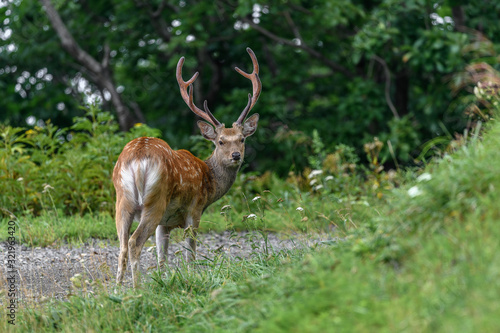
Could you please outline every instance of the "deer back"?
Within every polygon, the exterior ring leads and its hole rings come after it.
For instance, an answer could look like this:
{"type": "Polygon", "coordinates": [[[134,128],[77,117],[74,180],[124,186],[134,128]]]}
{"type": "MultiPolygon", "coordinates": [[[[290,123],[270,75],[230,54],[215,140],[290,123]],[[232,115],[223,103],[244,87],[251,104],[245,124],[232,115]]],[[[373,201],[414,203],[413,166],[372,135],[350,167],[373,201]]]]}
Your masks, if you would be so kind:
{"type": "Polygon", "coordinates": [[[206,163],[196,157],[186,150],[174,150],[162,139],[142,137],[131,141],[125,147],[119,157],[113,172],[113,180],[117,193],[118,200],[123,200],[124,207],[128,211],[132,211],[153,205],[158,205],[165,211],[171,199],[175,198],[178,205],[186,205],[205,206],[208,198],[213,196],[214,189],[212,176],[206,163]]]}

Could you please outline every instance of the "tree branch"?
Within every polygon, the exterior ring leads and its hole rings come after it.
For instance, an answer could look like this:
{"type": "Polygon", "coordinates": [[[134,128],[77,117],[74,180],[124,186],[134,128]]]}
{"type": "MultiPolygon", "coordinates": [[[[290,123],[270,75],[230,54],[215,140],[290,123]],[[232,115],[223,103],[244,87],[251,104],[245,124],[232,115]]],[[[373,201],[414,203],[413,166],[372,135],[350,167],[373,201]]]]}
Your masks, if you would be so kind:
{"type": "Polygon", "coordinates": [[[164,9],[168,6],[169,9],[176,13],[179,11],[175,6],[169,5],[166,1],[162,1],[156,10],[147,2],[144,2],[140,0],[135,0],[136,6],[140,8],[145,8],[149,16],[156,31],[163,41],[167,43],[171,41],[171,33],[168,29],[168,25],[166,24],[165,20],[162,19],[161,15],[164,9]]]}
{"type": "Polygon", "coordinates": [[[86,52],[80,48],[80,47],[66,27],[58,13],[52,5],[50,0],[40,0],[44,7],[48,17],[54,29],[58,35],[62,46],[70,55],[91,71],[95,73],[100,72],[102,69],[100,64],[86,52]]]}
{"type": "Polygon", "coordinates": [[[81,64],[88,73],[90,78],[102,91],[107,90],[111,96],[111,101],[116,111],[121,129],[125,131],[131,128],[134,123],[134,120],[129,109],[122,100],[121,95],[117,92],[115,83],[113,82],[112,73],[109,67],[110,50],[108,45],[104,45],[103,51],[104,55],[101,64],[89,54],[81,48],[67,28],[56,9],[53,6],[50,0],[40,0],[50,21],[60,40],[63,49],[78,62],[81,64]]]}
{"type": "Polygon", "coordinates": [[[313,49],[308,46],[301,40],[300,44],[296,43],[295,42],[278,36],[274,34],[268,30],[259,25],[254,23],[251,19],[247,18],[242,18],[242,21],[249,24],[252,28],[266,36],[271,39],[277,42],[296,48],[301,49],[322,62],[333,70],[339,72],[350,78],[357,76],[349,70],[343,66],[331,60],[324,56],[319,52],[313,49]]]}
{"type": "Polygon", "coordinates": [[[103,58],[101,62],[101,65],[104,70],[106,70],[109,68],[110,50],[111,52],[109,45],[107,44],[105,44],[103,48],[103,54],[104,52],[103,58]]]}
{"type": "Polygon", "coordinates": [[[391,79],[390,71],[385,60],[384,60],[376,55],[373,55],[372,58],[381,64],[384,70],[384,75],[386,80],[385,89],[385,97],[387,104],[392,112],[394,116],[396,119],[400,119],[400,117],[393,103],[392,102],[390,95],[390,91],[391,79]]]}
{"type": "Polygon", "coordinates": [[[284,14],[285,18],[290,26],[296,38],[300,40],[302,44],[304,42],[302,37],[301,36],[300,32],[294,22],[290,15],[289,11],[285,11],[284,14]]]}

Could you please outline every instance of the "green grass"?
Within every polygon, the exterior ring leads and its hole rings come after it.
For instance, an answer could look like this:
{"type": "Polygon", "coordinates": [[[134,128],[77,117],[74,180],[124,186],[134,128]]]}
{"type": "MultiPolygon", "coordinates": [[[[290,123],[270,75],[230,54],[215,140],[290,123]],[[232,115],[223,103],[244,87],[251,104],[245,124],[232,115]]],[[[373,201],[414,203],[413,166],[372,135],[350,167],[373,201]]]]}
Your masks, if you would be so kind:
{"type": "MultiPolygon", "coordinates": [[[[157,274],[139,290],[123,290],[111,294],[104,289],[95,296],[72,296],[68,302],[53,302],[34,308],[19,311],[17,331],[116,331],[251,332],[392,332],[397,331],[420,332],[494,332],[500,327],[500,227],[500,148],[500,123],[493,122],[481,141],[478,134],[454,153],[428,166],[426,170],[431,176],[430,180],[412,181],[386,195],[384,200],[367,200],[360,198],[349,204],[317,196],[296,195],[280,202],[271,195],[237,204],[228,216],[220,216],[220,205],[204,216],[206,228],[239,227],[307,231],[321,230],[332,224],[339,225],[340,242],[307,250],[284,252],[269,256],[256,255],[242,261],[228,261],[221,258],[207,263],[208,269],[179,268],[165,274],[157,274]],[[250,213],[258,215],[256,220],[242,219],[250,213]],[[297,205],[303,207],[305,212],[295,211],[297,205]]],[[[8,328],[5,320],[0,323],[1,332],[8,328]]]]}
{"type": "MultiPolygon", "coordinates": [[[[337,225],[343,234],[352,226],[352,218],[360,219],[369,209],[366,199],[340,202],[338,199],[332,197],[325,200],[321,195],[308,193],[296,194],[285,199],[268,191],[248,198],[241,194],[240,189],[234,189],[219,202],[208,208],[201,220],[199,232],[204,233],[211,231],[220,232],[226,230],[258,230],[268,232],[279,232],[286,233],[299,232],[303,233],[323,231],[337,225]],[[302,207],[303,211],[298,211],[297,207],[302,207]],[[254,213],[254,218],[247,217],[254,213]]],[[[47,210],[40,216],[22,215],[16,220],[19,232],[16,236],[21,243],[31,246],[38,246],[61,245],[66,243],[77,244],[90,238],[104,239],[114,241],[118,240],[116,232],[114,217],[107,213],[66,216],[60,211],[47,210]]],[[[9,236],[5,233],[8,219],[4,218],[0,223],[0,240],[5,240],[9,236]]],[[[132,227],[132,233],[139,224],[135,221],[132,227]]]]}
{"type": "MultiPolygon", "coordinates": [[[[17,242],[31,246],[47,246],[52,245],[57,246],[65,244],[80,244],[90,238],[96,238],[113,240],[117,240],[116,228],[113,219],[107,214],[86,215],[82,217],[78,215],[69,217],[64,216],[60,217],[53,212],[48,212],[38,217],[22,216],[15,220],[17,227],[15,236],[17,242]]],[[[3,219],[0,224],[1,230],[0,239],[6,240],[9,235],[6,235],[8,219],[3,219]]]]}

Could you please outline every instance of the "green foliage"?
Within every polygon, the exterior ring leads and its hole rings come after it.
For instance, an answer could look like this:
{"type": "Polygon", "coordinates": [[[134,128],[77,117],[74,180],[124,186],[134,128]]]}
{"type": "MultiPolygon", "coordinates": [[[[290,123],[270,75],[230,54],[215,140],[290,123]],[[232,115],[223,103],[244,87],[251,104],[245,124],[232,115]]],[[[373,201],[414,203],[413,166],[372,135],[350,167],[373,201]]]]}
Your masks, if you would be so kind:
{"type": "Polygon", "coordinates": [[[0,208],[15,214],[38,215],[45,211],[61,212],[66,215],[90,213],[102,211],[112,213],[114,205],[114,193],[111,181],[111,176],[115,161],[126,143],[135,137],[144,136],[159,136],[159,131],[139,123],[129,133],[117,133],[117,123],[109,113],[102,112],[93,105],[86,110],[86,117],[78,117],[74,119],[74,125],[70,128],[59,128],[49,122],[45,126],[27,130],[4,125],[0,129],[3,140],[0,147],[0,176],[4,190],[0,196],[0,208]]]}
{"type": "MultiPolygon", "coordinates": [[[[53,301],[38,307],[28,307],[19,313],[17,330],[62,331],[88,330],[97,327],[101,330],[147,330],[168,329],[184,332],[225,331],[237,332],[342,331],[425,331],[494,331],[499,325],[497,296],[500,291],[498,281],[500,277],[498,254],[500,250],[498,221],[500,214],[498,207],[500,180],[499,164],[500,125],[495,121],[481,140],[479,133],[461,149],[432,164],[417,178],[388,194],[388,200],[367,208],[362,214],[351,214],[352,226],[345,230],[341,241],[333,241],[302,250],[284,251],[266,256],[254,255],[250,259],[232,260],[219,256],[212,260],[199,260],[197,270],[182,265],[166,272],[155,272],[141,290],[111,290],[104,285],[97,293],[73,295],[65,302],[53,301]]],[[[325,199],[317,198],[316,204],[325,199]]]]}
{"type": "MultiPolygon", "coordinates": [[[[69,244],[80,245],[90,239],[94,239],[117,240],[116,226],[112,217],[107,213],[97,213],[92,215],[88,214],[82,217],[77,215],[71,216],[64,216],[61,211],[46,210],[39,216],[19,216],[15,221],[19,232],[16,242],[29,246],[35,247],[58,246],[69,244]]],[[[7,239],[8,235],[3,232],[7,232],[7,219],[1,219],[0,226],[5,230],[0,233],[0,239],[7,239]]]]}
{"type": "MultiPolygon", "coordinates": [[[[197,64],[202,72],[231,77],[218,67],[241,66],[241,55],[249,41],[259,40],[256,53],[266,55],[260,72],[265,90],[259,102],[260,127],[248,146],[249,168],[268,171],[242,173],[229,194],[205,211],[200,230],[253,230],[244,241],[263,249],[242,260],[230,260],[222,256],[196,262],[197,270],[188,265],[154,273],[142,290],[111,290],[103,281],[91,281],[104,286],[93,294],[79,293],[65,301],[24,308],[18,314],[18,331],[152,331],[156,330],[253,332],[304,331],[495,331],[499,326],[499,246],[500,126],[494,119],[500,114],[497,2],[470,3],[386,0],[376,4],[347,1],[283,2],[260,7],[259,27],[294,43],[276,43],[254,29],[236,28],[237,22],[257,12],[253,2],[219,3],[201,2],[158,12],[164,24],[179,19],[181,25],[167,25],[168,42],[151,23],[152,8],[137,2],[60,2],[58,8],[79,42],[97,58],[102,57],[102,40],[117,52],[111,60],[116,80],[124,85],[124,98],[152,111],[146,115],[160,126],[170,144],[193,148],[202,158],[209,154],[212,144],[197,137],[186,137],[193,123],[171,94],[158,94],[175,85],[165,73],[174,69],[179,52],[187,56],[186,71],[197,64]],[[315,244],[309,248],[273,253],[267,246],[267,234],[274,231],[307,238],[315,244]],[[435,150],[442,157],[421,170],[384,171],[385,164],[411,161],[416,147],[429,138],[422,155],[435,150]],[[479,28],[493,40],[486,42],[476,35],[464,33],[448,21],[436,19],[463,10],[467,26],[479,28]],[[323,232],[339,239],[316,244],[314,239],[323,232]],[[401,114],[396,118],[387,105],[387,91],[401,114]],[[184,42],[190,33],[197,38],[191,43],[184,42]],[[386,65],[392,77],[387,89],[386,65]]],[[[75,117],[72,126],[68,120],[82,103],[61,92],[75,74],[74,61],[58,49],[58,42],[37,2],[25,2],[10,5],[14,19],[1,22],[12,27],[17,52],[0,52],[7,66],[0,70],[0,85],[7,94],[0,100],[12,123],[1,125],[0,158],[0,206],[5,213],[17,214],[21,242],[36,246],[81,242],[91,237],[116,239],[112,213],[114,198],[111,181],[112,165],[126,142],[137,136],[160,136],[161,132],[139,123],[128,133],[118,133],[114,118],[94,106],[89,106],[84,117],[75,117]],[[18,127],[29,114],[47,120],[62,100],[65,107],[53,119],[30,129],[18,127]],[[57,80],[44,80],[49,72],[57,80]],[[48,72],[36,75],[43,66],[48,72]]],[[[208,75],[200,75],[199,83],[203,89],[221,88],[211,96],[227,104],[218,110],[226,122],[248,92],[229,79],[215,86],[208,75]]],[[[0,331],[7,331],[5,320],[1,322],[0,331]]]]}
{"type": "MultiPolygon", "coordinates": [[[[271,168],[281,177],[308,166],[308,157],[313,150],[311,135],[315,129],[329,151],[342,142],[363,152],[363,145],[374,137],[391,141],[395,154],[392,158],[386,144],[382,153],[386,161],[410,164],[424,142],[447,133],[462,132],[468,123],[463,117],[462,91],[453,96],[446,83],[454,73],[463,69],[474,56],[470,51],[477,43],[475,29],[491,40],[491,48],[498,50],[497,3],[491,1],[476,3],[441,1],[432,4],[423,0],[385,0],[374,3],[347,0],[306,2],[294,1],[259,4],[249,1],[221,2],[151,3],[140,1],[91,1],[84,2],[56,2],[55,6],[79,46],[99,62],[105,57],[105,44],[110,50],[110,71],[124,101],[131,110],[141,110],[148,124],[162,131],[162,136],[174,147],[190,146],[189,135],[197,133],[193,116],[180,98],[173,75],[179,56],[186,56],[185,73],[201,72],[195,84],[195,101],[199,107],[204,99],[223,123],[231,124],[243,108],[250,88],[249,82],[233,71],[234,66],[249,69],[250,63],[244,47],[251,46],[259,58],[263,92],[254,110],[262,115],[258,133],[248,142],[250,151],[254,151],[249,169],[262,173],[271,168]],[[460,19],[457,13],[463,13],[465,30],[453,22],[460,19]],[[394,109],[399,115],[401,122],[393,114],[394,109]],[[391,101],[395,109],[388,108],[391,101]]],[[[80,106],[100,96],[104,110],[112,110],[112,103],[101,98],[104,90],[79,62],[61,49],[59,41],[39,1],[8,2],[0,10],[2,31],[7,31],[5,45],[0,47],[0,101],[1,117],[15,127],[24,127],[28,117],[41,123],[50,119],[57,128],[70,127],[74,117],[81,116],[80,106]]]]}
{"type": "MultiPolygon", "coordinates": [[[[412,115],[405,115],[404,117],[391,119],[388,124],[390,129],[389,132],[381,135],[381,142],[390,142],[394,150],[394,154],[393,158],[400,161],[407,162],[411,161],[416,149],[420,144],[418,123],[412,115]]],[[[391,153],[388,149],[383,152],[385,162],[388,160],[391,153]]]]}
{"type": "MultiPolygon", "coordinates": [[[[6,190],[0,195],[0,206],[5,214],[17,216],[21,231],[21,242],[35,246],[44,246],[56,243],[73,242],[90,237],[116,239],[113,218],[115,196],[111,178],[114,164],[125,144],[133,138],[141,136],[159,136],[159,131],[139,123],[128,133],[118,132],[117,124],[109,113],[102,112],[95,106],[89,106],[86,110],[86,117],[76,117],[71,128],[59,128],[49,122],[45,126],[27,130],[6,125],[2,127],[3,140],[0,149],[1,156],[0,175],[6,190]]],[[[395,180],[393,176],[371,175],[373,170],[360,168],[359,160],[353,148],[339,144],[332,152],[326,149],[318,133],[314,131],[312,144],[315,154],[309,161],[320,168],[296,174],[291,173],[286,181],[281,180],[274,172],[240,174],[231,191],[216,204],[206,210],[200,231],[219,230],[250,230],[263,231],[293,230],[300,231],[326,230],[340,224],[345,231],[349,228],[349,222],[339,212],[346,204],[350,206],[359,202],[363,204],[383,198],[377,187],[393,188],[395,180]],[[385,185],[373,185],[375,177],[385,185]],[[329,197],[327,201],[317,201],[322,196],[329,197]]],[[[212,143],[194,135],[191,139],[195,154],[207,157],[212,148],[212,143]]]]}
{"type": "Polygon", "coordinates": [[[324,145],[321,139],[317,130],[315,130],[317,129],[313,130],[312,141],[312,146],[313,154],[311,154],[308,158],[310,166],[316,169],[320,169],[322,161],[325,159],[326,155],[324,148],[324,145]]]}
{"type": "MultiPolygon", "coordinates": [[[[69,128],[60,128],[48,122],[45,126],[27,130],[6,125],[2,126],[2,137],[0,175],[7,190],[0,195],[0,207],[6,211],[21,216],[38,215],[49,212],[56,217],[102,212],[112,216],[114,208],[114,192],[111,180],[114,164],[126,143],[135,137],[144,136],[159,136],[160,131],[139,123],[128,133],[119,133],[117,125],[110,113],[102,112],[95,106],[90,106],[86,111],[86,117],[75,117],[73,125],[69,128]]],[[[235,214],[242,216],[248,207],[251,197],[265,195],[271,188],[276,199],[269,199],[271,203],[281,197],[292,198],[327,195],[337,202],[351,197],[358,198],[363,193],[373,195],[371,176],[372,170],[360,167],[359,160],[353,148],[345,145],[337,145],[332,151],[327,149],[319,136],[318,131],[314,131],[312,142],[313,155],[309,156],[310,164],[317,168],[312,173],[309,168],[303,172],[290,174],[287,183],[280,180],[274,172],[258,173],[242,173],[235,183],[231,192],[221,200],[221,206],[231,205],[235,214]],[[294,194],[298,189],[303,194],[294,194]]],[[[191,141],[194,153],[201,157],[208,157],[213,148],[212,143],[199,136],[192,136],[191,141]]],[[[280,203],[273,218],[279,219],[284,203],[280,203]]],[[[243,222],[233,223],[238,229],[247,229],[243,222]]],[[[209,214],[217,214],[217,208],[209,208],[209,214]]],[[[387,177],[387,186],[391,187],[394,180],[387,177]]],[[[218,224],[215,229],[219,230],[225,226],[218,224]]]]}

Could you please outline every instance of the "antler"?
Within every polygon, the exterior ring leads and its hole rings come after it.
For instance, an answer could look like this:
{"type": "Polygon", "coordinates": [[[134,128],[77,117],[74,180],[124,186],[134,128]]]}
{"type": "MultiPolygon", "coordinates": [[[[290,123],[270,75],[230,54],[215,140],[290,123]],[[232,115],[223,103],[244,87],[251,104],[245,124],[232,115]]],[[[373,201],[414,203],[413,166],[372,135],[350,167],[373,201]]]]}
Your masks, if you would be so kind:
{"type": "Polygon", "coordinates": [[[246,49],[250,56],[252,60],[253,66],[253,72],[249,74],[245,72],[237,67],[235,69],[237,72],[246,78],[251,80],[253,88],[253,94],[248,95],[249,100],[247,105],[241,114],[236,122],[241,125],[244,120],[257,101],[261,92],[262,87],[261,82],[258,75],[259,73],[259,67],[257,59],[253,51],[249,48],[246,49]]]}
{"type": "Polygon", "coordinates": [[[208,122],[217,127],[222,125],[213,115],[208,108],[206,99],[204,105],[205,112],[197,107],[196,106],[193,101],[193,87],[192,85],[198,76],[199,73],[197,71],[188,81],[184,81],[182,77],[182,69],[184,62],[184,57],[181,57],[177,64],[176,73],[176,78],[179,85],[180,91],[182,97],[185,102],[194,113],[208,122]],[[189,88],[189,92],[187,92],[187,88],[189,88]]]}

